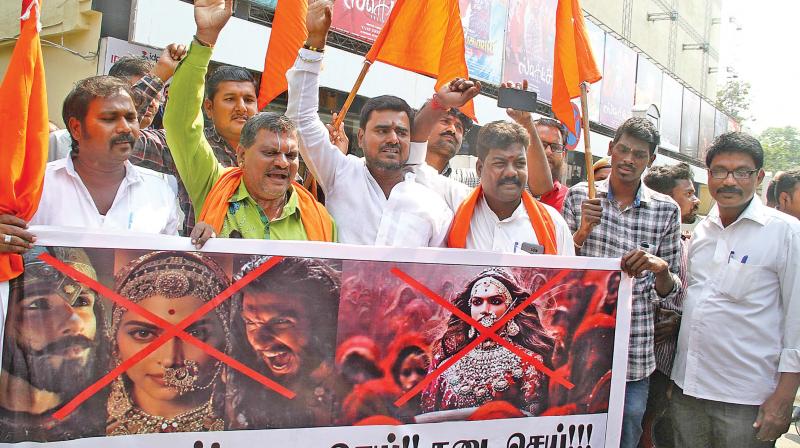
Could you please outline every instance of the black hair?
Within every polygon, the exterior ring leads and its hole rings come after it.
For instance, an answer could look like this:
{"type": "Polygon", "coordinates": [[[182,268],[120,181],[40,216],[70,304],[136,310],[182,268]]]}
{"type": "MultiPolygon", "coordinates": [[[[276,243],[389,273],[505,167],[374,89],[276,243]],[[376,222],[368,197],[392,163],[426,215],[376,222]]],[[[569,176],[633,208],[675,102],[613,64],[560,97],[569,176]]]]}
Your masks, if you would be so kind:
{"type": "Polygon", "coordinates": [[[229,81],[236,82],[251,82],[257,94],[258,90],[258,86],[256,80],[247,69],[236,66],[220,66],[213,71],[207,78],[205,86],[205,94],[206,98],[213,101],[213,99],[219,88],[220,83],[229,81]]]}
{"type": "Polygon", "coordinates": [[[461,122],[463,129],[464,135],[473,127],[474,123],[471,118],[467,116],[458,109],[456,108],[449,108],[446,114],[456,118],[461,122]]]}
{"type": "Polygon", "coordinates": [[[775,180],[774,185],[775,183],[774,197],[776,203],[781,193],[785,192],[791,195],[799,183],[800,185],[800,168],[795,168],[781,173],[780,177],[775,180]]]}
{"type": "Polygon", "coordinates": [[[658,192],[666,195],[670,195],[677,184],[677,180],[688,180],[693,183],[693,173],[690,166],[684,162],[679,164],[670,166],[655,166],[650,168],[647,174],[644,178],[644,182],[646,186],[658,192]]]}
{"type": "Polygon", "coordinates": [[[108,75],[120,78],[142,77],[152,71],[155,65],[154,62],[142,56],[123,56],[113,64],[109,71],[108,75]]]}
{"type": "Polygon", "coordinates": [[[756,169],[760,169],[763,167],[764,155],[763,149],[759,141],[755,138],[748,134],[743,132],[734,131],[722,134],[715,138],[707,152],[705,162],[707,167],[710,168],[715,156],[724,153],[743,153],[751,157],[754,162],[756,169]]]}
{"type": "MultiPolygon", "coordinates": [[[[134,95],[130,87],[127,82],[120,78],[112,76],[104,76],[103,75],[86,78],[77,82],[73,89],[69,92],[64,100],[62,108],[62,118],[69,131],[69,118],[76,118],[83,127],[90,103],[96,98],[107,98],[121,93],[125,93],[131,97],[132,103],[134,100],[134,95]]],[[[70,131],[72,137],[72,154],[77,154],[79,149],[77,142],[72,135],[70,131]]]]}
{"type": "Polygon", "coordinates": [[[519,143],[526,149],[530,143],[530,137],[525,128],[516,123],[501,120],[488,123],[481,128],[478,134],[476,147],[477,151],[477,156],[483,162],[491,149],[502,149],[507,148],[515,143],[519,143]]]}
{"type": "Polygon", "coordinates": [[[365,129],[372,112],[390,110],[390,111],[403,112],[408,116],[410,126],[413,126],[415,115],[414,109],[403,99],[392,95],[383,95],[368,99],[360,111],[359,127],[363,130],[365,129]]]}
{"type": "Polygon", "coordinates": [[[566,144],[567,140],[567,131],[566,126],[559,121],[548,117],[543,117],[534,121],[534,126],[539,126],[552,127],[558,130],[561,136],[561,140],[562,144],[566,144]]]}
{"type": "Polygon", "coordinates": [[[623,135],[627,135],[638,139],[644,141],[648,144],[651,156],[655,154],[657,148],[660,143],[660,133],[654,124],[646,118],[640,117],[632,117],[625,121],[616,131],[612,144],[613,146],[620,140],[623,135]]]}

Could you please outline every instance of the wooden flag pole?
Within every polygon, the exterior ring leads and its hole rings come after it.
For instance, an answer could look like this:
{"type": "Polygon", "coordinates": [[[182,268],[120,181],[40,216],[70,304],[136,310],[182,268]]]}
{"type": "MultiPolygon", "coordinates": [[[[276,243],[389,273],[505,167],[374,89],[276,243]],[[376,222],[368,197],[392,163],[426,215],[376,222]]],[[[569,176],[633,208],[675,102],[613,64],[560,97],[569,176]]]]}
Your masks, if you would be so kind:
{"type": "Polygon", "coordinates": [[[588,84],[584,81],[580,86],[581,91],[582,125],[583,129],[584,147],[585,161],[587,174],[588,190],[589,199],[594,199],[596,195],[596,189],[593,168],[593,159],[591,151],[590,138],[590,124],[588,104],[588,84]]]}
{"type": "Polygon", "coordinates": [[[357,79],[344,104],[332,126],[334,130],[338,130],[348,112],[361,85],[368,71],[371,66],[371,62],[369,60],[365,60],[361,71],[357,79]]]}

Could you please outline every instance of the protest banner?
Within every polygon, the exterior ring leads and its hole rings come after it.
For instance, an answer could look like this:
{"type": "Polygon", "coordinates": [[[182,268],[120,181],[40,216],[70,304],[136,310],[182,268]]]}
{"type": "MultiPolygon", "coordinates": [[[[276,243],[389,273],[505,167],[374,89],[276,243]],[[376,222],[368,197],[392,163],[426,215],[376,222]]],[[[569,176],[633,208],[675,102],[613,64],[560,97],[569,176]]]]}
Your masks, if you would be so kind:
{"type": "Polygon", "coordinates": [[[301,242],[212,239],[201,252],[194,251],[186,238],[152,235],[75,232],[45,227],[35,228],[39,245],[25,256],[25,274],[12,282],[0,381],[0,446],[221,448],[247,446],[446,448],[619,446],[630,317],[630,280],[619,272],[619,260],[487,253],[463,250],[384,248],[301,242]]]}

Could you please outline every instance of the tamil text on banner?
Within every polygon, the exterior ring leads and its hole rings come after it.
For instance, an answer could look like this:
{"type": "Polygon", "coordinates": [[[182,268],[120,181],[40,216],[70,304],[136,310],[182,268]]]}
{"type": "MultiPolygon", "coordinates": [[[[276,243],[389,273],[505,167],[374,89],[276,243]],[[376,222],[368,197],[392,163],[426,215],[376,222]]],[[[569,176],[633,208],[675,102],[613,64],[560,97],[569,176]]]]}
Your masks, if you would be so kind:
{"type": "Polygon", "coordinates": [[[630,281],[618,271],[619,260],[494,254],[462,250],[375,248],[316,243],[213,239],[203,252],[191,251],[188,239],[162,236],[74,233],[52,228],[36,228],[39,245],[25,256],[25,274],[12,282],[0,381],[0,446],[224,448],[238,446],[293,446],[331,448],[382,446],[402,448],[619,446],[630,313],[630,281]]]}
{"type": "Polygon", "coordinates": [[[509,0],[508,28],[505,49],[505,57],[503,73],[503,80],[517,82],[528,80],[530,89],[536,92],[540,101],[550,103],[552,96],[554,47],[555,37],[555,20],[557,0],[509,0]]]}
{"type": "Polygon", "coordinates": [[[500,84],[504,49],[505,34],[508,11],[508,0],[460,0],[460,9],[465,40],[466,59],[470,75],[473,78],[493,84],[500,84]]]}

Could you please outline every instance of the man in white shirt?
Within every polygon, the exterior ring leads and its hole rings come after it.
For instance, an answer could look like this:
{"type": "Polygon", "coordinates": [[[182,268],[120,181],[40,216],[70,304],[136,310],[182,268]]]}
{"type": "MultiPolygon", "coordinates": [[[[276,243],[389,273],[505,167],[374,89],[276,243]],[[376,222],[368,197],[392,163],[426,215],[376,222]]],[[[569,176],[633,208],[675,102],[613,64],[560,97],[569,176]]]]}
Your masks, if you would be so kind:
{"type": "MultiPolygon", "coordinates": [[[[409,163],[413,165],[419,181],[441,195],[456,215],[447,246],[508,253],[523,252],[522,244],[546,247],[545,239],[554,243],[554,254],[575,255],[569,226],[559,212],[551,207],[536,201],[524,188],[525,184],[544,192],[553,189],[544,152],[530,113],[511,110],[510,114],[517,123],[498,121],[484,125],[478,135],[477,146],[478,161],[476,166],[480,181],[479,190],[439,174],[436,169],[424,162],[426,155],[415,147],[409,163]],[[548,239],[541,235],[543,228],[555,231],[548,239]],[[461,236],[466,237],[462,246],[461,236]],[[460,235],[465,227],[466,235],[460,235]]],[[[423,107],[416,122],[415,134],[429,135],[429,130],[447,110],[430,103],[423,107]]]]}
{"type": "Polygon", "coordinates": [[[696,227],[689,247],[688,282],[672,378],[677,386],[673,395],[676,445],[698,447],[773,447],[775,440],[789,429],[792,406],[800,381],[800,224],[792,217],[764,206],[754,192],[764,177],[762,147],[756,139],[744,133],[732,132],[720,136],[713,142],[706,155],[709,191],[717,203],[708,216],[696,227]]]}
{"type": "MultiPolygon", "coordinates": [[[[110,76],[96,76],[79,81],[64,101],[62,115],[74,142],[71,156],[48,164],[45,173],[43,191],[37,212],[31,220],[30,225],[49,225],[75,227],[86,229],[107,229],[176,235],[178,220],[177,200],[175,194],[159,173],[131,165],[128,158],[139,135],[139,123],[130,88],[125,81],[110,76]]],[[[13,239],[22,245],[26,241],[16,235],[13,239]]]]}
{"type": "MultiPolygon", "coordinates": [[[[404,173],[404,166],[408,157],[414,113],[410,106],[400,98],[387,95],[369,99],[361,111],[358,141],[365,154],[364,159],[350,155],[346,156],[330,142],[329,134],[318,115],[319,74],[323,57],[322,49],[325,45],[330,24],[331,2],[321,1],[309,5],[307,24],[309,36],[294,65],[287,74],[289,86],[287,116],[295,123],[304,143],[300,150],[304,160],[326,195],[326,206],[336,220],[340,242],[354,244],[414,247],[443,246],[453,213],[440,197],[415,181],[413,173],[404,173]]],[[[477,88],[467,83],[464,91],[448,93],[443,100],[455,107],[477,94],[477,88]]]]}

